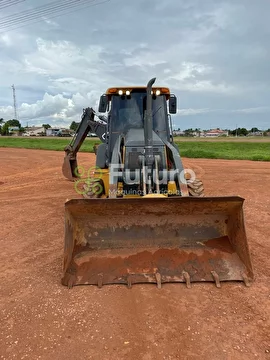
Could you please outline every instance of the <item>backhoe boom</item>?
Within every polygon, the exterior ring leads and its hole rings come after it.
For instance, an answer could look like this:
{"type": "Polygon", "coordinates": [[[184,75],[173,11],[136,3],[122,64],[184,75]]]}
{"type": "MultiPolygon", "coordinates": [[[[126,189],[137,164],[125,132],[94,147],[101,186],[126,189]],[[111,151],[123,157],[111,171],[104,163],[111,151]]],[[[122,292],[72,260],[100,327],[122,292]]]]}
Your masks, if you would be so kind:
{"type": "Polygon", "coordinates": [[[95,133],[99,137],[102,142],[105,142],[106,138],[106,133],[107,125],[104,120],[98,121],[95,120],[95,115],[96,115],[95,111],[91,108],[86,108],[83,112],[82,119],[76,131],[75,135],[69,145],[65,149],[65,156],[62,171],[64,175],[67,179],[71,180],[79,176],[76,174],[77,162],[77,153],[89,132],[95,133]]]}

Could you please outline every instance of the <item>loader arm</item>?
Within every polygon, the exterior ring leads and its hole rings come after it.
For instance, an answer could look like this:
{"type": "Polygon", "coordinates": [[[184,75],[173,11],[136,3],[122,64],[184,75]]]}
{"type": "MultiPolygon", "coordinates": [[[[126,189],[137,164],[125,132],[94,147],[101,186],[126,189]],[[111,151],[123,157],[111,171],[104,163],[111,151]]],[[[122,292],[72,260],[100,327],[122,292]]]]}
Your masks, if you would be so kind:
{"type": "Polygon", "coordinates": [[[70,143],[65,149],[65,155],[64,162],[62,168],[63,175],[69,180],[74,180],[72,179],[79,177],[76,171],[77,165],[77,154],[88,133],[91,132],[96,134],[103,143],[106,139],[106,133],[107,125],[104,120],[100,121],[95,121],[95,111],[91,108],[86,108],[83,112],[82,118],[77,130],[76,131],[75,135],[70,143]]]}

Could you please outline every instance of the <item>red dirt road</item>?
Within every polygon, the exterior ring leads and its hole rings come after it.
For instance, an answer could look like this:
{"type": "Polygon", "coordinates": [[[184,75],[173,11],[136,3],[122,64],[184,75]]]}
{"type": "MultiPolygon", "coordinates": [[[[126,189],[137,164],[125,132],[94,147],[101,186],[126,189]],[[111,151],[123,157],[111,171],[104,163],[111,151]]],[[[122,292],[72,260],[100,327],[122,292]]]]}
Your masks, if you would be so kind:
{"type": "MultiPolygon", "coordinates": [[[[74,287],[71,291],[61,285],[64,226],[64,201],[75,196],[74,184],[64,179],[61,172],[63,152],[0,148],[0,234],[1,257],[0,306],[0,359],[7,359],[81,360],[88,359],[141,359],[145,360],[174,359],[229,360],[270,359],[270,284],[270,229],[269,225],[270,205],[269,189],[270,181],[270,163],[264,162],[184,159],[185,167],[192,167],[203,179],[207,195],[239,195],[246,198],[244,209],[247,231],[256,278],[250,289],[239,283],[223,283],[220,290],[212,284],[194,284],[190,290],[183,284],[166,284],[160,291],[153,285],[137,285],[129,289],[123,286],[106,286],[101,289],[93,286],[74,287]]],[[[89,166],[94,164],[94,155],[82,153],[79,158],[82,164],[89,166]]]]}

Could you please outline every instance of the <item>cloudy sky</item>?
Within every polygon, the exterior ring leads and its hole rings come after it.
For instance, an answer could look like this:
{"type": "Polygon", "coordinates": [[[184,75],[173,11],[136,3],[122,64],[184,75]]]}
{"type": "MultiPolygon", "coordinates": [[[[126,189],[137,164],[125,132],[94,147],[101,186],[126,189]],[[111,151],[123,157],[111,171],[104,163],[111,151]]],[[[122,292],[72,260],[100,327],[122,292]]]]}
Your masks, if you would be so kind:
{"type": "Polygon", "coordinates": [[[174,127],[184,129],[191,127],[205,129],[213,128],[258,127],[262,129],[270,129],[270,0],[162,0],[92,0],[96,5],[55,17],[44,17],[33,24],[7,32],[1,24],[3,18],[27,9],[52,2],[52,0],[26,0],[16,5],[1,9],[1,3],[8,0],[0,0],[0,116],[6,120],[14,117],[11,85],[15,84],[19,119],[23,125],[39,125],[43,123],[49,123],[53,125],[69,125],[73,120],[79,121],[83,108],[90,106],[96,108],[100,96],[108,87],[118,85],[145,85],[152,76],[157,78],[156,85],[168,86],[178,97],[178,114],[173,116],[174,127]]]}

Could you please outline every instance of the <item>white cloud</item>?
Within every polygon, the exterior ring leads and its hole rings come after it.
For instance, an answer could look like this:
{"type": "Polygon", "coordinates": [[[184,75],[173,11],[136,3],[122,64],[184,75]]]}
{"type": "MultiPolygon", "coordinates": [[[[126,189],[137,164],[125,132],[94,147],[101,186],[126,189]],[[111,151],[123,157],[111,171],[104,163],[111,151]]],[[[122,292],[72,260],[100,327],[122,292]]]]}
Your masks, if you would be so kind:
{"type": "Polygon", "coordinates": [[[128,67],[137,66],[144,68],[149,67],[147,66],[154,67],[158,65],[166,64],[166,62],[164,59],[156,57],[155,54],[148,52],[147,52],[142,55],[123,59],[124,65],[128,67]]]}
{"type": "Polygon", "coordinates": [[[176,0],[161,2],[154,0],[138,0],[131,2],[111,1],[90,9],[56,18],[57,23],[46,17],[42,22],[14,31],[0,34],[0,117],[8,118],[13,116],[11,84],[15,84],[17,92],[18,113],[24,122],[30,120],[39,123],[47,119],[55,123],[67,123],[72,119],[79,120],[83,108],[87,106],[96,106],[99,97],[109,86],[146,84],[151,77],[157,77],[157,85],[169,87],[175,95],[181,97],[181,104],[185,108],[180,110],[179,115],[193,115],[187,120],[196,122],[196,116],[200,117],[200,121],[219,121],[232,121],[245,115],[256,113],[256,121],[261,122],[268,121],[268,99],[270,79],[269,62],[270,50],[268,33],[270,28],[267,16],[270,10],[270,5],[266,2],[260,8],[245,0],[220,2],[191,0],[187,2],[176,0]]]}
{"type": "MultiPolygon", "coordinates": [[[[32,120],[37,122],[41,119],[45,118],[49,120],[58,119],[67,125],[69,123],[74,120],[78,120],[78,114],[81,114],[83,109],[88,106],[97,107],[97,103],[92,93],[88,93],[85,97],[78,93],[74,94],[71,98],[67,98],[60,94],[54,96],[47,93],[45,93],[43,99],[31,104],[27,103],[23,103],[18,109],[19,119],[22,121],[32,120]]],[[[8,106],[6,107],[0,107],[0,117],[7,119],[13,118],[14,114],[13,106],[8,106]]]]}
{"type": "Polygon", "coordinates": [[[90,74],[97,73],[93,69],[101,63],[100,58],[100,54],[103,50],[103,48],[99,46],[90,46],[82,48],[69,41],[64,40],[55,42],[53,41],[49,41],[39,38],[36,41],[37,46],[35,51],[24,56],[25,71],[36,73],[39,75],[55,76],[64,75],[70,76],[71,74],[83,77],[90,74]]]}
{"type": "Polygon", "coordinates": [[[186,84],[185,88],[190,91],[209,92],[215,93],[226,94],[230,95],[238,93],[240,91],[236,87],[222,83],[218,83],[216,84],[209,80],[203,80],[201,81],[197,81],[193,84],[186,84]]]}
{"type": "Polygon", "coordinates": [[[266,106],[261,107],[247,108],[246,108],[234,110],[231,111],[235,113],[250,114],[254,114],[265,113],[269,113],[270,111],[270,107],[266,106]]]}
{"type": "Polygon", "coordinates": [[[178,81],[182,81],[191,79],[195,79],[199,75],[205,75],[210,73],[211,72],[211,68],[210,66],[198,63],[186,62],[182,62],[180,72],[168,78],[168,80],[173,79],[177,80],[178,81]]]}
{"type": "Polygon", "coordinates": [[[206,113],[211,112],[212,110],[207,108],[203,109],[195,109],[190,108],[186,109],[179,109],[178,108],[177,113],[183,116],[194,115],[206,113]]]}
{"type": "Polygon", "coordinates": [[[58,23],[48,18],[44,17],[42,17],[42,21],[43,19],[46,23],[54,28],[58,28],[60,27],[58,23]]]}
{"type": "Polygon", "coordinates": [[[2,43],[7,46],[10,46],[12,42],[11,37],[10,38],[9,34],[0,34],[0,43],[2,43]]]}

